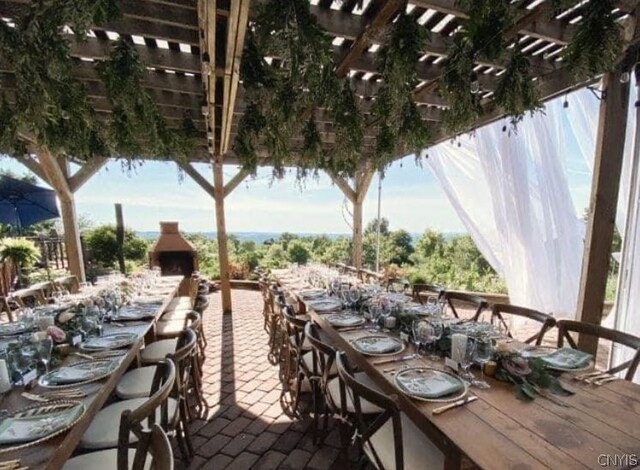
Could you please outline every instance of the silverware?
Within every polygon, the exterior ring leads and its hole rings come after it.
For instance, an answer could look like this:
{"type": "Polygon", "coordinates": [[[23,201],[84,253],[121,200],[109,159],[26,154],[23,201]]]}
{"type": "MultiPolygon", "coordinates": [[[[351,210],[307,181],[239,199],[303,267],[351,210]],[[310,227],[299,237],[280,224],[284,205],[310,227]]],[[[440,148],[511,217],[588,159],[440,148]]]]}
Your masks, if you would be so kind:
{"type": "Polygon", "coordinates": [[[20,462],[21,461],[18,459],[13,460],[0,462],[0,470],[9,470],[26,468],[28,467],[20,467],[20,462]]]}
{"type": "Polygon", "coordinates": [[[585,383],[590,384],[603,379],[611,377],[611,374],[604,372],[596,375],[592,375],[592,376],[588,378],[583,380],[585,383]]]}
{"type": "Polygon", "coordinates": [[[600,386],[607,383],[620,379],[618,377],[614,376],[609,376],[604,378],[596,380],[593,382],[592,383],[593,385],[600,386]]]}
{"type": "Polygon", "coordinates": [[[478,399],[478,396],[470,395],[462,399],[456,401],[450,404],[439,407],[432,410],[432,415],[438,415],[455,408],[463,406],[478,399]]]}
{"type": "Polygon", "coordinates": [[[338,329],[339,332],[346,332],[360,330],[364,328],[364,325],[360,325],[362,326],[358,326],[342,328],[338,329]]]}
{"type": "Polygon", "coordinates": [[[406,355],[399,358],[394,358],[383,360],[378,361],[371,363],[374,365],[380,365],[398,362],[400,362],[413,359],[419,356],[416,354],[412,354],[410,355],[406,355]]]}
{"type": "Polygon", "coordinates": [[[593,371],[588,373],[579,374],[572,377],[573,380],[577,380],[579,381],[584,380],[590,377],[598,375],[605,373],[604,371],[598,370],[597,371],[593,371]]]}

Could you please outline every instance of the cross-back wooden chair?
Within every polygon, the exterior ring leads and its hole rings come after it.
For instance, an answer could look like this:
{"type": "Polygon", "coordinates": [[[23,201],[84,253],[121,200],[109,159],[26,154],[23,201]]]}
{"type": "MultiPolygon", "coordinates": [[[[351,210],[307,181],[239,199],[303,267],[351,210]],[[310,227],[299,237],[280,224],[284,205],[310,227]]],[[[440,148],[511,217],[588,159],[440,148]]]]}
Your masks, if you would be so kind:
{"type": "Polygon", "coordinates": [[[576,342],[570,333],[576,333],[610,341],[613,343],[620,344],[636,351],[631,359],[618,365],[612,367],[605,372],[615,374],[626,370],[624,379],[628,381],[632,381],[640,363],[640,338],[631,334],[589,323],[570,320],[558,320],[556,324],[558,329],[558,348],[563,347],[565,339],[572,348],[579,349],[576,342]]]}
{"type": "Polygon", "coordinates": [[[9,322],[13,322],[16,321],[16,318],[14,309],[12,309],[7,297],[3,296],[1,297],[0,298],[0,313],[6,313],[8,318],[9,322]]]}
{"type": "MultiPolygon", "coordinates": [[[[166,360],[159,365],[154,376],[150,397],[133,409],[124,409],[119,416],[119,424],[115,430],[113,428],[97,429],[96,420],[102,411],[98,414],[85,433],[80,444],[85,444],[88,437],[94,436],[103,439],[105,434],[111,435],[115,433],[115,447],[110,445],[108,449],[87,453],[71,459],[63,466],[64,470],[82,470],[94,468],[116,468],[120,470],[130,469],[141,470],[145,467],[150,440],[152,427],[157,424],[163,429],[167,429],[169,417],[168,406],[168,399],[173,389],[176,376],[176,368],[172,360],[166,360]]],[[[88,446],[89,448],[96,449],[105,447],[88,446]]]]}
{"type": "Polygon", "coordinates": [[[435,284],[423,283],[417,283],[412,285],[412,297],[414,301],[424,304],[421,294],[422,293],[434,294],[439,301],[445,291],[444,287],[435,284]]]}
{"type": "Polygon", "coordinates": [[[284,361],[284,372],[281,378],[283,386],[282,396],[285,397],[286,393],[291,393],[289,412],[295,416],[299,413],[298,407],[301,393],[305,391],[303,386],[305,379],[309,381],[309,385],[316,378],[303,361],[303,355],[311,350],[311,346],[305,336],[305,326],[308,320],[296,316],[292,306],[288,305],[280,305],[282,315],[288,341],[284,361]],[[295,384],[295,388],[291,390],[291,383],[295,384]]]}
{"type": "Polygon", "coordinates": [[[264,277],[259,277],[258,283],[262,298],[263,302],[263,327],[266,332],[270,334],[270,329],[272,325],[271,316],[273,312],[273,302],[269,292],[269,285],[268,280],[264,277]]]}
{"type": "Polygon", "coordinates": [[[474,306],[475,310],[473,317],[474,318],[478,317],[488,306],[488,302],[482,297],[472,294],[459,292],[445,291],[442,295],[442,297],[451,310],[456,319],[460,317],[456,309],[455,303],[462,303],[474,306]]]}
{"type": "Polygon", "coordinates": [[[172,448],[167,435],[160,426],[154,424],[151,429],[151,435],[148,448],[148,453],[152,456],[151,465],[151,470],[174,470],[174,461],[172,448]]]}
{"type": "MultiPolygon", "coordinates": [[[[499,322],[505,329],[509,338],[513,338],[512,333],[504,317],[513,316],[520,317],[535,321],[541,324],[541,328],[537,333],[522,342],[529,344],[533,343],[536,345],[540,345],[546,333],[555,326],[556,320],[551,316],[533,309],[507,304],[493,304],[491,308],[491,323],[499,322]]],[[[483,312],[478,312],[474,318],[474,321],[478,321],[483,312]]]]}
{"type": "Polygon", "coordinates": [[[444,465],[444,454],[399,410],[395,396],[388,396],[380,391],[372,388],[355,377],[343,351],[336,354],[336,365],[340,380],[345,384],[346,392],[351,397],[355,409],[356,443],[364,454],[378,470],[442,469],[444,465]],[[363,403],[364,399],[382,409],[381,413],[373,414],[363,414],[363,403]]]}

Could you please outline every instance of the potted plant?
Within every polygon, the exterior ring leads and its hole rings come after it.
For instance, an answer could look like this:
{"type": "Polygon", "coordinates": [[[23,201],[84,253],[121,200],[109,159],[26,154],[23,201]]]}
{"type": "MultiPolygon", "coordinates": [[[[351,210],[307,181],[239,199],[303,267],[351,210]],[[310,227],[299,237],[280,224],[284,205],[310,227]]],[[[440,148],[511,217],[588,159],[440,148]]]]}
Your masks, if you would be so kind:
{"type": "Polygon", "coordinates": [[[39,261],[41,256],[40,251],[33,241],[28,240],[24,238],[5,238],[0,244],[0,263],[10,262],[15,267],[16,273],[16,287],[22,286],[24,279],[24,271],[30,269],[33,265],[39,261]]]}

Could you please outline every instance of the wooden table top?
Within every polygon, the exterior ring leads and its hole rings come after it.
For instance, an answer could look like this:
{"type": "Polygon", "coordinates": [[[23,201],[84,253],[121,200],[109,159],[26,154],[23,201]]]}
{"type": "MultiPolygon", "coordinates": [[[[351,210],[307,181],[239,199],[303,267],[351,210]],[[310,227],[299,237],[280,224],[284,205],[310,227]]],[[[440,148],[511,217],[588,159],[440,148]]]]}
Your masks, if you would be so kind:
{"type": "MultiPolygon", "coordinates": [[[[329,324],[321,315],[309,309],[307,313],[331,339],[337,349],[345,351],[350,361],[368,374],[381,389],[390,396],[396,396],[399,407],[445,454],[445,468],[460,468],[463,455],[482,469],[574,469],[599,468],[604,455],[624,457],[640,455],[640,386],[620,379],[598,387],[571,380],[570,373],[560,378],[565,386],[575,392],[573,396],[564,397],[554,396],[554,401],[539,396],[533,402],[524,402],[516,398],[512,385],[487,377],[492,388],[485,390],[471,388],[469,393],[477,396],[479,400],[433,417],[431,410],[443,404],[419,401],[404,395],[394,384],[392,375],[382,369],[400,368],[404,365],[444,369],[443,361],[433,361],[423,358],[383,365],[376,365],[382,358],[365,356],[353,348],[351,341],[359,337],[373,334],[363,329],[341,332],[329,324]]],[[[401,357],[414,352],[410,347],[396,356],[401,357]]]]}
{"type": "MultiPolygon", "coordinates": [[[[104,380],[76,387],[82,389],[88,393],[87,397],[82,400],[86,407],[85,414],[69,431],[61,435],[29,448],[11,452],[3,452],[0,446],[0,461],[19,459],[22,466],[27,466],[31,469],[60,469],[75,450],[81,438],[95,416],[103,407],[122,376],[136,358],[144,342],[144,337],[152,332],[157,320],[177,293],[181,277],[161,278],[160,288],[164,288],[163,301],[159,306],[153,319],[142,321],[126,322],[124,327],[118,327],[108,324],[104,324],[104,334],[117,333],[129,331],[138,333],[138,339],[125,355],[116,371],[104,380]]],[[[18,387],[1,397],[0,407],[12,412],[38,404],[21,396],[24,388],[18,387]]],[[[66,364],[84,360],[75,356],[69,356],[62,361],[66,364]]],[[[47,390],[38,386],[32,392],[47,390]]]]}

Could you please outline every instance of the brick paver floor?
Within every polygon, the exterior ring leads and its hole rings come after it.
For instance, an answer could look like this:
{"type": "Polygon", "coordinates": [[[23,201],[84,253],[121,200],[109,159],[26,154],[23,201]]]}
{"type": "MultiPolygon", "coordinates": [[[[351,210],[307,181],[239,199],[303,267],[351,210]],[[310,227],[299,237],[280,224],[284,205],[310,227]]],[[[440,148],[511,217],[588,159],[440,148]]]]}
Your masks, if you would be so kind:
{"type": "Polygon", "coordinates": [[[220,294],[210,295],[210,305],[204,315],[205,332],[208,339],[207,355],[204,367],[204,394],[210,408],[206,419],[198,419],[191,423],[190,429],[196,455],[188,465],[180,460],[180,453],[176,450],[176,468],[181,469],[314,469],[345,468],[340,464],[338,431],[334,428],[327,437],[323,446],[314,446],[308,421],[295,421],[284,414],[279,401],[281,388],[278,378],[278,369],[267,362],[267,335],[263,329],[262,300],[259,292],[234,290],[232,294],[233,315],[221,315],[220,294]]]}

